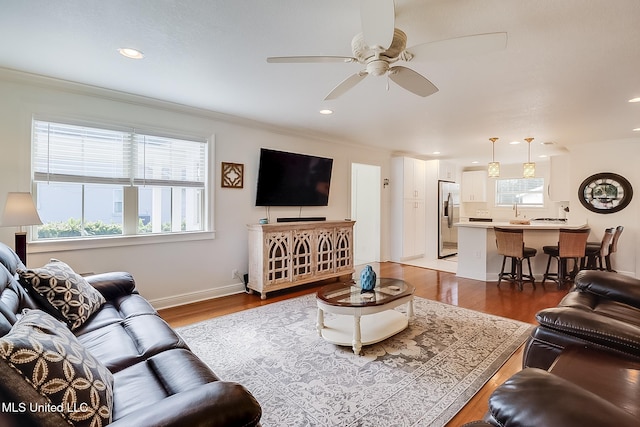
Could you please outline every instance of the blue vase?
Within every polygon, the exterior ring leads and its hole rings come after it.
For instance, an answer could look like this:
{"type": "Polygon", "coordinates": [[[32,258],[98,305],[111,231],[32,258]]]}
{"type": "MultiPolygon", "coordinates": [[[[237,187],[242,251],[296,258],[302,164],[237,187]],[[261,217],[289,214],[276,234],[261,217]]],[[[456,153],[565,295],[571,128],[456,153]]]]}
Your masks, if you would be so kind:
{"type": "Polygon", "coordinates": [[[362,271],[360,275],[360,285],[361,289],[365,292],[369,292],[373,290],[376,284],[376,273],[370,265],[366,265],[362,271]]]}

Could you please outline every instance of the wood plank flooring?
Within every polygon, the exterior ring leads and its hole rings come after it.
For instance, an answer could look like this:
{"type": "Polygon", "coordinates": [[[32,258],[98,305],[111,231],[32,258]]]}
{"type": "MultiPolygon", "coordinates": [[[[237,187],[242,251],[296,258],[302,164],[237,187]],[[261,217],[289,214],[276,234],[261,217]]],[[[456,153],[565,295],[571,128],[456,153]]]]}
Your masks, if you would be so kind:
{"type": "MultiPolygon", "coordinates": [[[[547,282],[544,289],[538,282],[535,290],[526,282],[521,293],[514,285],[503,281],[499,289],[494,282],[485,282],[455,277],[455,274],[389,262],[378,263],[373,265],[374,269],[380,272],[380,277],[390,277],[402,279],[416,286],[417,296],[487,313],[535,324],[535,314],[541,309],[554,306],[566,295],[568,286],[559,291],[554,282],[547,282]]],[[[261,300],[259,295],[239,294],[167,309],[159,310],[160,315],[173,327],[177,327],[219,316],[307,294],[316,292],[321,285],[308,285],[290,290],[269,294],[267,300],[261,300]]],[[[446,426],[459,426],[470,421],[481,419],[487,410],[487,401],[493,390],[521,368],[522,356],[521,347],[454,418],[446,426]]]]}

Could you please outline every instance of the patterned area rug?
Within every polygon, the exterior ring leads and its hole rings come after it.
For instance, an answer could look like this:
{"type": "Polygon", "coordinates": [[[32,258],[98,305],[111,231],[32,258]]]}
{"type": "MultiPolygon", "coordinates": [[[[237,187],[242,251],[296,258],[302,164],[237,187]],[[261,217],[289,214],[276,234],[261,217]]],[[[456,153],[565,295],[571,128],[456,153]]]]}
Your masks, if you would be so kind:
{"type": "Polygon", "coordinates": [[[262,427],[299,426],[442,426],[449,421],[501,366],[526,339],[532,325],[416,297],[414,303],[415,315],[406,330],[378,344],[363,347],[362,356],[354,355],[351,348],[333,345],[321,338],[315,328],[317,310],[313,294],[213,319],[177,329],[193,351],[205,361],[220,378],[241,383],[251,391],[263,407],[262,427]]]}

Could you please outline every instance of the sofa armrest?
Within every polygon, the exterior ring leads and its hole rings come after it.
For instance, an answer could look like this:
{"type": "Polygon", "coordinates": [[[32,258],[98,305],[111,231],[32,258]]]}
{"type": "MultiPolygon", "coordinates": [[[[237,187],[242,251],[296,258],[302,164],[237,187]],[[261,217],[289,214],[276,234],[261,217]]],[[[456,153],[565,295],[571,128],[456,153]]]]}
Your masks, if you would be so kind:
{"type": "Polygon", "coordinates": [[[85,278],[89,284],[90,284],[104,296],[107,301],[111,300],[137,292],[135,288],[135,281],[131,274],[124,272],[111,272],[107,273],[103,273],[86,276],[85,278]]]}
{"type": "Polygon", "coordinates": [[[627,304],[640,309],[640,280],[627,276],[611,272],[601,271],[582,271],[575,277],[575,285],[576,289],[582,292],[587,292],[605,298],[627,304]]]}
{"type": "Polygon", "coordinates": [[[544,426],[553,427],[557,426],[568,427],[574,426],[585,427],[598,427],[607,425],[624,426],[637,426],[638,422],[632,415],[594,394],[570,382],[543,370],[532,368],[527,368],[515,374],[493,392],[489,400],[489,412],[500,426],[511,427],[535,427],[544,426]]]}
{"type": "MultiPolygon", "coordinates": [[[[191,390],[172,395],[159,402],[126,415],[112,422],[109,427],[154,427],[158,426],[171,427],[179,427],[188,426],[193,427],[258,426],[262,413],[261,407],[255,399],[242,385],[231,382],[217,381],[208,383],[191,390]]],[[[135,400],[135,395],[130,397],[135,400]]]]}
{"type": "Polygon", "coordinates": [[[541,326],[565,334],[579,338],[585,341],[633,355],[640,354],[640,327],[614,318],[578,308],[570,307],[554,307],[542,310],[536,314],[536,318],[541,326]]]}

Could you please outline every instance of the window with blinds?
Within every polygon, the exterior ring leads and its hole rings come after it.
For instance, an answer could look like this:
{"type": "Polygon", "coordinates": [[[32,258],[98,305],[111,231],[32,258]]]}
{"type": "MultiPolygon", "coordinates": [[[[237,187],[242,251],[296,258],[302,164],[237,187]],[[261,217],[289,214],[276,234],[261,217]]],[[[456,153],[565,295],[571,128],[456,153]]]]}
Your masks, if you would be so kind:
{"type": "Polygon", "coordinates": [[[124,129],[110,129],[34,120],[33,131],[32,162],[38,208],[43,224],[38,230],[38,238],[93,237],[97,236],[196,231],[204,231],[206,178],[208,151],[207,141],[181,139],[124,129]]]}
{"type": "Polygon", "coordinates": [[[496,206],[512,206],[516,204],[528,207],[544,207],[544,178],[515,178],[513,179],[496,179],[495,202],[496,206]]]}

